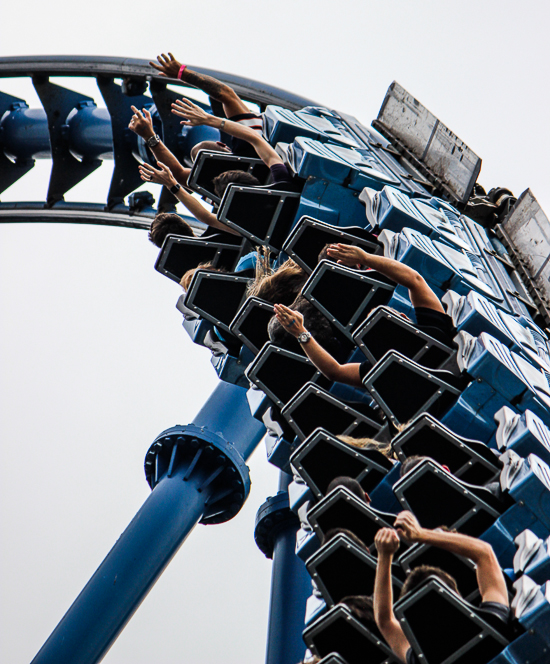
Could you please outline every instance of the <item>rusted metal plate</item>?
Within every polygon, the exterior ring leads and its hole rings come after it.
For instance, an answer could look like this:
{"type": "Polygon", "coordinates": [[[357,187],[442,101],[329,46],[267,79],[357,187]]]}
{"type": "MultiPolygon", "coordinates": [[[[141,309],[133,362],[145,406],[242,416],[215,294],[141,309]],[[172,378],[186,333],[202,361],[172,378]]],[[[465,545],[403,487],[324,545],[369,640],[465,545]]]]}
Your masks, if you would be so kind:
{"type": "Polygon", "coordinates": [[[467,202],[481,168],[481,159],[445,125],[400,85],[394,81],[389,87],[375,123],[376,127],[385,129],[387,133],[424,165],[437,183],[457,202],[467,202]]]}
{"type": "Polygon", "coordinates": [[[540,206],[530,189],[526,189],[521,195],[508,216],[501,225],[500,229],[507,243],[514,251],[530,280],[532,285],[537,292],[547,313],[550,307],[550,221],[540,206]]]}

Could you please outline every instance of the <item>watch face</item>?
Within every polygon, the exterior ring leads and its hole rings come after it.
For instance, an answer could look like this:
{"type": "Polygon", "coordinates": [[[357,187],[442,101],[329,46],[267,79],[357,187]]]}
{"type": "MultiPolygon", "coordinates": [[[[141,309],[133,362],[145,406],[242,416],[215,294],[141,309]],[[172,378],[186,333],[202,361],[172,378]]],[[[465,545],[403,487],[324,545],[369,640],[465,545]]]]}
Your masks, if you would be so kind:
{"type": "Polygon", "coordinates": [[[303,332],[298,336],[298,340],[300,343],[304,343],[308,341],[310,339],[311,335],[307,332],[303,332]]]}

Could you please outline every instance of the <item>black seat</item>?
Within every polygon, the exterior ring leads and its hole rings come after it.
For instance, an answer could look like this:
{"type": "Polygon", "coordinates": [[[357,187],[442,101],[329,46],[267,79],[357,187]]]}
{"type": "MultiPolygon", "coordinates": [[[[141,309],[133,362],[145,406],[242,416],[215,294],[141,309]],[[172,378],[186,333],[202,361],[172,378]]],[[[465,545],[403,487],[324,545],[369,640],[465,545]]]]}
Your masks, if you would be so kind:
{"type": "Polygon", "coordinates": [[[362,351],[369,362],[373,365],[382,358],[387,351],[394,350],[427,368],[438,369],[449,363],[450,358],[456,354],[456,350],[442,343],[416,327],[413,323],[394,311],[384,306],[380,306],[370,312],[367,318],[356,330],[353,335],[353,340],[362,351]]]}
{"type": "Polygon", "coordinates": [[[423,565],[437,567],[444,570],[454,577],[461,595],[469,602],[476,602],[480,597],[476,574],[476,566],[471,560],[447,551],[438,547],[416,543],[399,553],[397,560],[407,575],[416,567],[423,565]]]}
{"type": "MultiPolygon", "coordinates": [[[[389,648],[379,636],[374,625],[372,631],[357,620],[346,606],[339,604],[308,626],[303,633],[303,638],[308,648],[316,655],[323,658],[322,662],[333,662],[330,655],[337,652],[344,660],[346,664],[397,664],[397,660],[389,648]]],[[[334,663],[340,664],[341,660],[339,657],[334,663]]]]}
{"type": "Polygon", "coordinates": [[[303,356],[279,347],[268,342],[262,348],[254,360],[249,366],[246,372],[247,378],[266,394],[275,404],[281,408],[291,399],[304,384],[321,380],[326,381],[310,360],[303,356]]]}
{"type": "Polygon", "coordinates": [[[230,326],[230,330],[252,353],[256,355],[264,345],[269,341],[268,324],[274,314],[274,308],[272,304],[266,301],[256,297],[248,297],[237,313],[230,326]]]}
{"type": "Polygon", "coordinates": [[[307,518],[309,523],[321,541],[330,530],[340,528],[350,531],[360,539],[372,554],[376,553],[374,538],[380,528],[388,527],[392,528],[396,515],[375,510],[344,487],[340,486],[331,491],[326,497],[308,511],[307,518]]]}
{"type": "Polygon", "coordinates": [[[336,243],[342,243],[357,246],[370,253],[378,254],[383,252],[382,245],[370,232],[360,226],[337,227],[304,215],[298,222],[283,245],[283,250],[301,267],[309,274],[314,270],[318,262],[318,255],[327,244],[336,243]]]}
{"type": "Polygon", "coordinates": [[[448,466],[451,472],[457,477],[468,483],[482,485],[492,480],[500,471],[502,464],[494,453],[483,443],[458,436],[432,416],[424,412],[414,420],[392,440],[392,447],[401,462],[414,455],[431,457],[439,463],[448,466]]]}
{"type": "Polygon", "coordinates": [[[202,263],[211,262],[213,267],[222,267],[229,271],[233,270],[244,253],[251,247],[246,239],[226,233],[222,233],[211,236],[207,239],[196,238],[174,235],[167,235],[155,264],[155,269],[164,275],[178,283],[186,272],[202,263]],[[231,241],[232,236],[236,239],[237,243],[231,241]]]}
{"type": "Polygon", "coordinates": [[[230,334],[229,327],[246,298],[248,285],[252,279],[238,276],[238,273],[229,274],[223,273],[214,273],[203,270],[197,270],[194,275],[184,302],[185,306],[193,311],[203,318],[210,321],[220,329],[230,334]]]}
{"type": "Polygon", "coordinates": [[[317,428],[300,446],[294,453],[290,460],[297,472],[308,485],[317,499],[322,499],[325,495],[329,484],[335,477],[344,476],[356,479],[367,492],[372,491],[393,466],[390,460],[376,450],[364,450],[356,448],[340,440],[336,436],[321,428],[317,428]]]}
{"type": "Polygon", "coordinates": [[[282,186],[272,185],[261,187],[246,187],[231,183],[226,189],[217,214],[219,220],[237,231],[253,243],[263,245],[278,253],[281,249],[294,221],[300,200],[299,192],[285,191],[282,186]]]}
{"type": "MultiPolygon", "coordinates": [[[[327,605],[332,606],[346,597],[356,595],[364,595],[369,596],[373,594],[377,559],[364,548],[355,543],[346,534],[337,534],[307,560],[306,566],[327,605]]],[[[394,589],[394,594],[398,595],[402,584],[397,575],[403,575],[400,567],[393,562],[392,571],[392,582],[394,589]]]]}
{"type": "Polygon", "coordinates": [[[480,616],[484,614],[455,594],[438,577],[428,577],[418,588],[401,599],[394,606],[395,615],[400,622],[412,648],[421,662],[428,664],[485,664],[497,655],[509,642],[509,638],[503,634],[509,631],[502,620],[502,630],[498,630],[491,624],[480,616]]]}
{"type": "Polygon", "coordinates": [[[437,463],[429,459],[424,459],[394,485],[393,490],[404,509],[412,511],[424,527],[431,528],[446,526],[475,537],[480,535],[491,526],[494,522],[506,509],[506,505],[487,489],[463,482],[445,470],[437,463]]]}
{"type": "Polygon", "coordinates": [[[395,351],[389,351],[376,364],[363,379],[363,384],[389,419],[397,426],[406,423],[424,411],[437,416],[444,414],[455,401],[469,380],[468,378],[458,377],[447,371],[427,369],[395,351]]]}
{"type": "Polygon", "coordinates": [[[366,403],[352,402],[343,402],[319,386],[312,383],[307,383],[282,410],[282,414],[301,440],[305,440],[313,431],[319,427],[323,428],[335,435],[352,435],[356,437],[374,437],[383,435],[382,431],[386,425],[382,424],[376,411],[366,403]]]}
{"type": "Polygon", "coordinates": [[[258,179],[261,184],[266,184],[270,175],[270,170],[260,158],[240,156],[219,151],[199,150],[188,179],[188,187],[218,205],[221,199],[214,191],[213,179],[225,171],[238,170],[249,173],[258,179]]]}
{"type": "Polygon", "coordinates": [[[387,303],[391,298],[396,284],[384,276],[374,271],[358,271],[327,260],[321,260],[302,289],[303,296],[325,315],[332,324],[349,339],[353,341],[353,333],[373,308],[387,303]]]}

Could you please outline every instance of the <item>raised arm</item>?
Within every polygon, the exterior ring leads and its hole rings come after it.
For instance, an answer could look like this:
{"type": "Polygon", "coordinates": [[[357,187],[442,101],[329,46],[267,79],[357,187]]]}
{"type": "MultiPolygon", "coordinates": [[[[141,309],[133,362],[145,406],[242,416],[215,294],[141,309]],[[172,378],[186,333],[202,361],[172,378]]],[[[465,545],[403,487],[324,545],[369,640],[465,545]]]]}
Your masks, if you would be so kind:
{"type": "MultiPolygon", "coordinates": [[[[150,148],[158,162],[166,164],[173,174],[177,182],[181,184],[186,185],[191,170],[183,166],[170,150],[166,147],[161,140],[150,148]]],[[[129,128],[146,141],[156,136],[153,126],[150,112],[146,108],[141,111],[134,106],[131,106],[134,113],[129,124],[129,128]]]]}
{"type": "Polygon", "coordinates": [[[394,525],[399,535],[409,542],[418,542],[428,544],[443,549],[470,559],[476,564],[477,581],[482,600],[497,602],[508,606],[509,602],[507,589],[503,574],[495,554],[490,544],[476,538],[458,533],[422,528],[416,518],[411,512],[406,511],[400,513],[397,517],[394,525]]]}
{"type": "Polygon", "coordinates": [[[169,188],[179,201],[182,202],[195,218],[209,226],[232,234],[239,235],[237,231],[224,224],[217,219],[216,215],[206,209],[196,198],[181,187],[174,177],[170,170],[165,164],[158,162],[159,170],[147,164],[140,165],[139,169],[141,178],[145,181],[162,184],[169,188]],[[173,188],[178,187],[177,191],[173,188]]]}
{"type": "Polygon", "coordinates": [[[174,58],[172,53],[157,55],[157,62],[150,62],[149,64],[164,76],[176,79],[178,78],[184,82],[188,83],[203,91],[211,97],[222,103],[226,116],[228,117],[251,112],[247,106],[230,86],[210,76],[198,73],[192,70],[174,58]]]}
{"type": "Polygon", "coordinates": [[[375,536],[375,543],[378,553],[374,590],[374,612],[375,622],[387,643],[395,654],[402,662],[406,662],[407,652],[410,648],[410,644],[393,612],[393,592],[391,574],[391,568],[393,557],[399,546],[399,538],[397,532],[390,528],[381,528],[375,536]]]}
{"type": "Polygon", "coordinates": [[[357,247],[344,244],[334,244],[329,247],[327,251],[329,258],[347,266],[355,267],[359,265],[371,268],[393,280],[397,283],[408,288],[411,301],[413,307],[423,307],[444,313],[446,313],[439,299],[429,286],[423,277],[415,270],[393,259],[368,253],[357,247]]]}
{"type": "Polygon", "coordinates": [[[246,141],[252,145],[261,159],[268,167],[284,162],[270,144],[256,131],[239,123],[223,119],[207,113],[199,107],[186,99],[181,99],[172,104],[172,112],[181,117],[186,119],[181,123],[188,126],[206,125],[221,129],[232,136],[246,141]]]}
{"type": "MultiPolygon", "coordinates": [[[[361,386],[359,363],[340,364],[311,336],[308,340],[302,343],[302,347],[307,356],[320,372],[330,380],[344,383],[355,386],[361,386]]],[[[284,329],[296,338],[308,332],[304,326],[303,321],[303,315],[299,312],[293,310],[281,304],[275,304],[274,307],[276,317],[284,329]]]]}

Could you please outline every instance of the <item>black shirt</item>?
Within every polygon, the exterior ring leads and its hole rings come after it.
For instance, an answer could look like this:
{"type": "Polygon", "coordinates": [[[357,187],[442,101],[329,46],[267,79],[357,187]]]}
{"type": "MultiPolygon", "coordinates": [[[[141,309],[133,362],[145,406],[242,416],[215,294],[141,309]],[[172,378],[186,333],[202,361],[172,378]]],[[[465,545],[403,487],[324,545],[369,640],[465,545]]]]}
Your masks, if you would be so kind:
{"type": "Polygon", "coordinates": [[[270,167],[271,176],[272,180],[272,184],[286,183],[287,184],[292,182],[292,178],[290,174],[286,165],[282,163],[277,163],[270,167]]]}
{"type": "MultiPolygon", "coordinates": [[[[258,156],[253,146],[245,140],[231,136],[223,132],[222,140],[231,148],[233,154],[239,156],[258,158],[258,156]]],[[[262,116],[255,113],[243,113],[227,118],[231,121],[241,123],[246,126],[257,131],[262,136],[262,116]]]]}
{"type": "MultiPolygon", "coordinates": [[[[423,307],[418,307],[414,309],[417,322],[415,327],[428,334],[438,341],[452,348],[456,346],[454,341],[457,331],[453,324],[452,318],[446,313],[423,307]]],[[[360,378],[362,381],[364,377],[373,366],[367,361],[360,364],[360,378]]]]}

